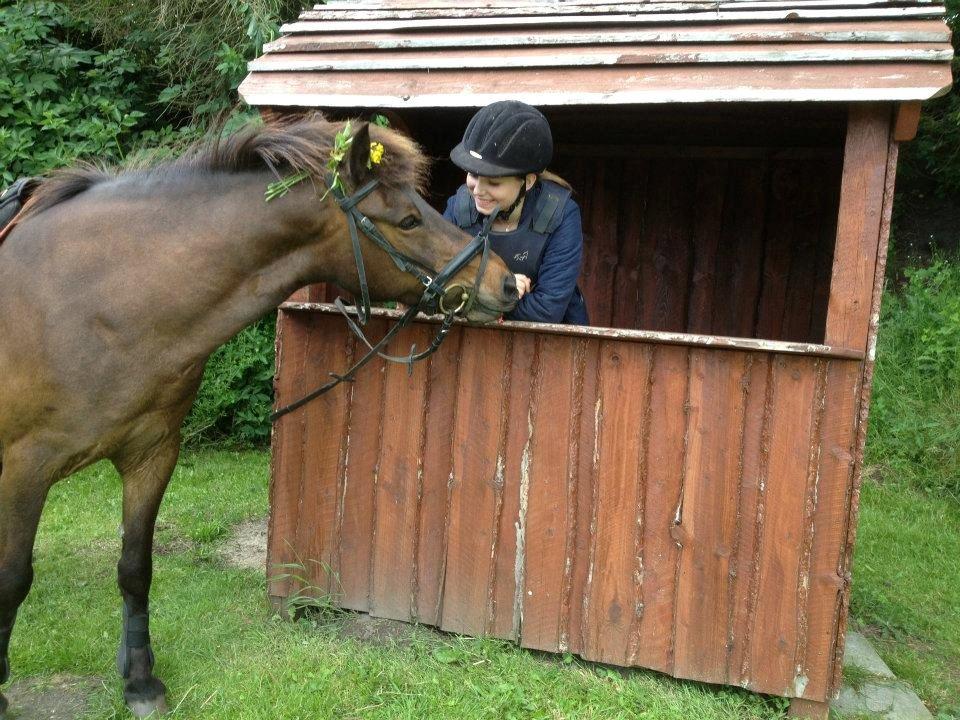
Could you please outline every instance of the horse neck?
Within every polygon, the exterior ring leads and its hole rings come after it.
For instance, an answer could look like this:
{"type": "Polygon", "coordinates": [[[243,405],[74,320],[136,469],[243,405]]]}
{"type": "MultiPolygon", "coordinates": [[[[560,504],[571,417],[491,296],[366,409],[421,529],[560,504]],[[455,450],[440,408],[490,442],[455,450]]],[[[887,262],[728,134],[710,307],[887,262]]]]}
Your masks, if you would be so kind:
{"type": "Polygon", "coordinates": [[[163,211],[175,236],[173,250],[183,257],[186,272],[173,281],[188,289],[187,296],[177,303],[184,335],[184,350],[187,354],[204,356],[248,325],[276,307],[294,291],[323,275],[324,239],[334,233],[336,222],[343,222],[327,199],[321,208],[316,190],[307,182],[288,195],[267,203],[263,193],[273,177],[267,173],[239,173],[217,175],[183,183],[181,189],[189,199],[185,204],[163,211]],[[190,268],[199,269],[200,276],[191,275],[190,268]]]}

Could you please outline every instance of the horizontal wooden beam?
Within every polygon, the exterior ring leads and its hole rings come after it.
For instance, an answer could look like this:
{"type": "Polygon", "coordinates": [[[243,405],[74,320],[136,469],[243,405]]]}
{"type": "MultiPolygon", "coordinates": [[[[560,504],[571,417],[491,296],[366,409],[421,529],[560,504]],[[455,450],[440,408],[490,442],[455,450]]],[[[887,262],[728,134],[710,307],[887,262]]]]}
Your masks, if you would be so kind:
{"type": "Polygon", "coordinates": [[[776,45],[744,45],[706,49],[696,46],[640,46],[635,45],[603,48],[580,48],[576,53],[537,49],[525,50],[515,49],[506,55],[502,49],[478,50],[466,53],[452,51],[419,53],[397,52],[321,54],[316,53],[272,54],[253,61],[248,66],[251,71],[363,71],[461,69],[489,69],[660,65],[665,64],[830,63],[853,62],[926,62],[949,63],[953,55],[952,50],[937,46],[905,45],[873,47],[860,46],[824,47],[776,45]]]}
{"type": "Polygon", "coordinates": [[[507,98],[518,99],[537,106],[569,106],[662,103],[737,102],[898,101],[925,100],[952,87],[950,64],[914,63],[849,63],[845,64],[697,65],[654,65],[638,67],[601,67],[570,69],[448,70],[305,72],[254,72],[246,78],[238,90],[249,105],[354,108],[474,108],[507,98]]]}
{"type": "Polygon", "coordinates": [[[659,24],[701,22],[717,25],[729,22],[791,21],[851,19],[861,21],[896,18],[942,18],[946,9],[942,6],[863,9],[790,9],[767,11],[760,10],[744,12],[722,11],[694,13],[686,12],[667,13],[552,16],[480,17],[474,14],[462,18],[399,20],[304,20],[283,25],[280,29],[281,33],[366,32],[377,31],[412,31],[477,28],[486,31],[504,27],[585,26],[614,24],[627,27],[655,23],[659,24]]]}
{"type": "Polygon", "coordinates": [[[904,142],[914,139],[917,133],[920,116],[921,106],[920,102],[898,103],[896,111],[894,123],[894,140],[898,142],[904,142]]]}
{"type": "MultiPolygon", "coordinates": [[[[639,330],[512,321],[506,321],[495,327],[524,332],[626,341],[646,342],[660,344],[724,349],[768,352],[772,353],[861,360],[865,356],[862,352],[809,343],[798,343],[757,339],[639,330]]],[[[308,312],[340,315],[335,305],[328,303],[288,302],[280,306],[281,312],[308,312]]],[[[395,320],[403,316],[401,311],[378,308],[371,308],[371,316],[395,320]]],[[[430,317],[418,317],[415,323],[440,324],[440,316],[430,317]]],[[[471,324],[457,320],[458,324],[471,324]]]]}
{"type": "Polygon", "coordinates": [[[684,0],[677,2],[659,0],[654,2],[586,3],[554,3],[534,2],[453,4],[449,3],[417,3],[406,6],[387,6],[382,3],[334,3],[303,11],[300,20],[363,20],[392,19],[402,20],[440,18],[548,16],[627,13],[638,14],[693,12],[747,12],[780,10],[793,11],[815,9],[819,10],[854,9],[860,10],[883,9],[899,9],[909,6],[925,9],[942,3],[930,2],[906,3],[895,0],[804,0],[800,2],[788,0],[741,0],[717,3],[700,0],[684,0]]]}
{"type": "Polygon", "coordinates": [[[617,30],[566,28],[549,28],[533,32],[503,30],[469,34],[450,31],[445,32],[433,31],[412,33],[364,32],[289,35],[266,44],[263,52],[331,52],[357,50],[440,49],[531,47],[577,47],[611,45],[696,43],[710,46],[729,43],[950,43],[950,30],[941,20],[915,20],[866,24],[848,21],[825,23],[749,23],[714,26],[694,25],[617,30]]]}

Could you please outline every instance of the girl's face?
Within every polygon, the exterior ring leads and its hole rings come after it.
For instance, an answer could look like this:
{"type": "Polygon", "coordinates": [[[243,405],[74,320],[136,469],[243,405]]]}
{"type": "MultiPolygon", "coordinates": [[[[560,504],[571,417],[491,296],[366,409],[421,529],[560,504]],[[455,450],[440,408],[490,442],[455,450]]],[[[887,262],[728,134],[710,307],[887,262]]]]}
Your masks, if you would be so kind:
{"type": "Polygon", "coordinates": [[[510,207],[517,199],[521,186],[526,180],[525,178],[513,177],[498,177],[494,178],[474,175],[467,173],[466,184],[474,200],[478,212],[484,215],[489,215],[498,204],[502,210],[510,207]]]}

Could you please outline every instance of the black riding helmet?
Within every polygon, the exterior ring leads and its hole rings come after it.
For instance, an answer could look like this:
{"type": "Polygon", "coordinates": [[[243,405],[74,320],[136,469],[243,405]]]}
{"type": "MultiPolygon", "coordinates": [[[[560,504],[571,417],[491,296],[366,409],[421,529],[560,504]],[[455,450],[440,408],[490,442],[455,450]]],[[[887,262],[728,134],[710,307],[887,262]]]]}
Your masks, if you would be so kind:
{"type": "Polygon", "coordinates": [[[450,153],[451,160],[463,170],[474,175],[489,177],[521,176],[544,171],[552,158],[553,150],[552,134],[546,118],[536,108],[519,101],[509,100],[495,102],[479,110],[468,123],[462,140],[450,153]]]}

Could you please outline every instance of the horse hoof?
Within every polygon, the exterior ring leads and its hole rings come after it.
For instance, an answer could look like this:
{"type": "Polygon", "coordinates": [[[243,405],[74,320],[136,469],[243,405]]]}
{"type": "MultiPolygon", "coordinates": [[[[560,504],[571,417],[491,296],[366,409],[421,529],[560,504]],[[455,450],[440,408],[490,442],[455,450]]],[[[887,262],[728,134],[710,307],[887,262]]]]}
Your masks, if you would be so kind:
{"type": "Polygon", "coordinates": [[[5,720],[6,716],[6,711],[8,707],[8,702],[4,695],[0,692],[0,720],[5,720]]]}
{"type": "Polygon", "coordinates": [[[133,715],[138,718],[155,717],[166,714],[168,710],[165,696],[166,690],[162,682],[154,677],[148,680],[129,682],[124,691],[124,699],[127,706],[133,715]]]}

